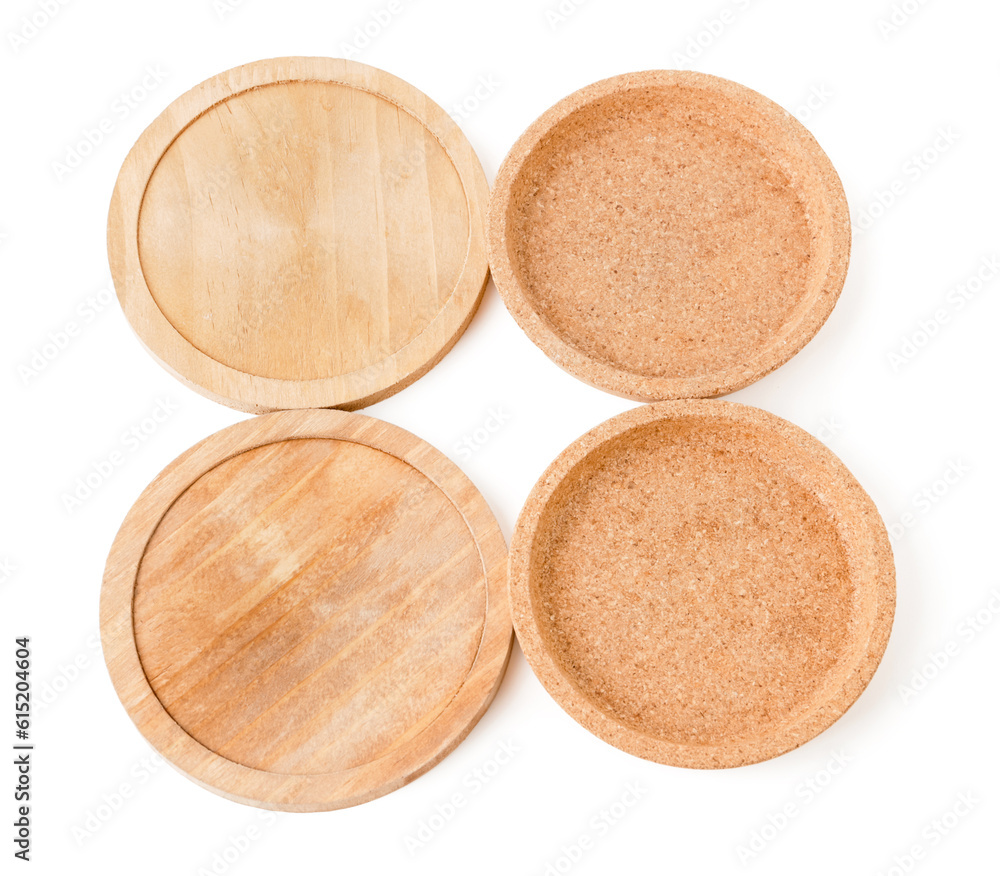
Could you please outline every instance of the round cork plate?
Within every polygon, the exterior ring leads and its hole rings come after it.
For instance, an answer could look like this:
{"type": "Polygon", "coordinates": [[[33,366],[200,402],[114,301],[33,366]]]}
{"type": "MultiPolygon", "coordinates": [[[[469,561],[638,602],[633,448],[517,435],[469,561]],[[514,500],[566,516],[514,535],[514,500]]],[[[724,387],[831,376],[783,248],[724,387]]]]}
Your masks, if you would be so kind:
{"type": "Polygon", "coordinates": [[[488,278],[484,220],[489,185],[471,145],[447,112],[411,85],[380,70],[351,61],[319,58],[282,58],[247,64],[211,78],[177,99],[143,133],[123,164],[112,198],[108,232],[109,258],[117,292],[129,322],[152,355],[174,375],[214,400],[249,412],[308,407],[358,408],[393,394],[429,370],[455,343],[476,311],[488,278]]]}
{"type": "Polygon", "coordinates": [[[894,614],[895,572],[887,534],[874,504],[843,464],[824,446],[796,426],[761,410],[720,401],[688,400],[646,405],[611,419],[577,440],[555,460],[533,489],[519,519],[511,546],[509,583],[515,629],[530,666],[556,701],[584,727],[621,750],[661,763],[694,768],[734,767],[765,760],[793,749],[820,733],[846,711],[869,682],[886,647],[894,614]]]}
{"type": "Polygon", "coordinates": [[[112,681],[129,715],[153,747],[195,782],[232,800],[271,809],[311,812],[355,805],[399,788],[437,763],[465,737],[492,701],[507,664],[513,636],[505,582],[506,546],[493,515],[473,484],[440,452],[403,429],[357,414],[317,409],[270,414],[237,424],[201,442],[169,465],[139,497],[116,537],[108,560],[101,599],[101,639],[112,681]]]}
{"type": "Polygon", "coordinates": [[[518,140],[501,166],[489,207],[488,238],[492,275],[511,314],[530,338],[556,363],[585,382],[620,395],[644,401],[715,396],[746,386],[787,361],[815,335],[833,308],[844,282],[850,252],[850,223],[844,190],[831,162],[807,130],[790,114],[760,94],[734,82],[695,72],[649,71],[606,79],[572,94],[544,113],[518,140]]]}

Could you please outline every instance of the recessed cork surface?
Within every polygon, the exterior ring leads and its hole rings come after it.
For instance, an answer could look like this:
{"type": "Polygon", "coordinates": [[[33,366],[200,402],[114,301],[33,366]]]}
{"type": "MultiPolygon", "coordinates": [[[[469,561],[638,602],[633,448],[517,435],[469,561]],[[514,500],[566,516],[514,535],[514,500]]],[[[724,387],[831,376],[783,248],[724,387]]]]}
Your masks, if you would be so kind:
{"type": "Polygon", "coordinates": [[[489,245],[492,274],[509,310],[530,338],[568,372],[603,389],[641,400],[715,396],[743,387],[787,361],[813,336],[831,312],[844,283],[850,248],[850,223],[843,187],[824,151],[794,117],[758,93],[730,81],[693,72],[651,71],[607,79],[574,93],[543,114],[516,142],[498,174],[489,210],[489,245]]]}
{"type": "Polygon", "coordinates": [[[462,740],[492,700],[506,665],[513,636],[505,583],[505,546],[497,524],[477,491],[448,459],[412,435],[376,420],[333,410],[270,414],[217,433],[178,459],[143,493],[123,525],[109,558],[102,598],[102,638],[113,681],[130,715],[153,746],[194,780],[232,799],[270,808],[304,811],[352,806],[400,786],[429,768],[462,740]]]}
{"type": "Polygon", "coordinates": [[[141,136],[122,166],[111,205],[108,233],[109,255],[116,289],[129,322],[155,358],[184,381],[215,400],[246,411],[310,407],[356,408],[390,395],[426,372],[457,340],[478,306],[488,274],[485,246],[486,177],[469,143],[446,112],[414,87],[382,71],[350,61],[316,58],[284,58],[257,62],[217,75],[174,101],[141,136]]]}
{"type": "Polygon", "coordinates": [[[511,548],[509,581],[516,633],[532,669],[560,705],[583,726],[622,750],[662,763],[701,768],[733,767],[763,760],[797,747],[833,723],[866,687],[886,647],[894,610],[894,568],[886,530],[870,498],[834,454],[806,433],[764,410],[723,402],[676,401],[641,407],[608,421],[572,444],[549,468],[532,491],[518,521],[511,548]]]}

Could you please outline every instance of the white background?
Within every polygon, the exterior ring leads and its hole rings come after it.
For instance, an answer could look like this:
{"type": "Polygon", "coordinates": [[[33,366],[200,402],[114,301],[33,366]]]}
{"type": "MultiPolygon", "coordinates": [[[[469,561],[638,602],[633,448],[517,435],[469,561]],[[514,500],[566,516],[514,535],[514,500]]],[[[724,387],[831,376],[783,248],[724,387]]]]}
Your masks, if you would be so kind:
{"type": "MultiPolygon", "coordinates": [[[[169,102],[203,79],[237,64],[283,54],[342,56],[383,3],[245,0],[228,11],[208,0],[149,3],[73,0],[16,51],[12,41],[42,1],[7,0],[0,15],[2,357],[3,445],[0,612],[0,699],[12,711],[14,636],[32,636],[36,698],[34,791],[34,871],[47,873],[223,873],[542,873],[586,833],[594,842],[573,873],[953,874],[995,872],[1000,789],[998,685],[1000,578],[996,563],[999,473],[997,406],[999,281],[987,282],[958,310],[954,292],[998,252],[998,5],[990,0],[908,0],[889,33],[892,0],[711,0],[677,3],[589,0],[578,5],[553,3],[399,0],[402,11],[356,56],[408,80],[449,109],[473,95],[481,76],[499,84],[460,121],[492,179],[509,146],[535,117],[569,92],[608,75],[639,69],[688,67],[736,79],[799,113],[842,175],[855,222],[879,214],[856,239],[844,294],[827,324],[798,357],[732,399],[766,408],[823,437],[869,490],[889,525],[913,521],[895,541],[899,605],[888,651],[869,688],[841,721],[802,748],[761,765],[712,773],[647,764],[598,741],[568,718],[537,683],[517,647],[495,704],[463,744],[431,772],[398,792],[352,810],[308,815],[268,814],[218,798],[156,762],[115,697],[96,640],[100,583],[106,554],[125,511],[159,470],[191,444],[243,417],[182,387],[142,351],[114,300],[84,325],[80,316],[110,280],[105,251],[106,211],[117,170],[138,134],[169,102]],[[74,513],[61,497],[150,413],[159,398],[178,408],[74,513]],[[106,116],[114,128],[72,173],[59,175],[54,165],[106,116]],[[19,369],[71,320],[82,325],[78,335],[30,380],[19,369]],[[405,844],[457,792],[467,803],[413,855],[405,844]],[[166,76],[125,118],[117,97],[140,84],[149,66],[166,76]],[[606,831],[593,825],[633,781],[645,791],[606,831]],[[738,853],[763,828],[765,848],[745,864],[738,853]],[[501,742],[518,749],[496,773],[490,761],[501,742]],[[798,808],[781,830],[765,825],[790,802],[798,808]],[[959,819],[950,815],[963,792],[979,801],[959,819]],[[905,189],[887,209],[877,206],[895,180],[905,189]],[[836,776],[823,773],[834,752],[850,760],[836,776]],[[467,777],[478,768],[494,774],[477,793],[467,777]],[[986,624],[970,635],[962,619],[981,611],[986,624]],[[922,667],[954,641],[943,669],[922,667]],[[969,471],[950,486],[939,480],[950,466],[969,471]],[[903,702],[915,673],[934,676],[903,702]],[[943,312],[931,339],[919,325],[943,312]],[[807,782],[826,783],[810,800],[807,782]],[[912,354],[894,368],[889,354],[912,354]]],[[[451,455],[481,488],[509,538],[520,506],[543,468],[575,437],[631,404],[586,386],[552,365],[519,331],[491,285],[468,333],[428,377],[366,412],[409,429],[451,455]],[[510,419],[467,460],[456,446],[483,424],[494,407],[510,419]]],[[[0,710],[0,745],[13,744],[13,716],[0,710]]],[[[0,824],[13,820],[12,791],[1,790],[0,824]]],[[[12,861],[8,826],[0,850],[12,861]]]]}

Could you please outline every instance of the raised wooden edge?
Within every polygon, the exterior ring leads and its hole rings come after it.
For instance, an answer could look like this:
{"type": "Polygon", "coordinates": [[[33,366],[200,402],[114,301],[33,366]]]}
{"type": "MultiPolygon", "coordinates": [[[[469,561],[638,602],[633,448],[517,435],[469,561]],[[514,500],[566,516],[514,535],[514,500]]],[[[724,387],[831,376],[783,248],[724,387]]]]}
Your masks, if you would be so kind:
{"type": "Polygon", "coordinates": [[[256,61],[216,75],[177,98],[146,129],[128,153],[117,179],[109,209],[108,230],[109,262],[119,300],[130,325],[149,353],[170,373],[208,398],[246,412],[259,413],[280,409],[326,407],[357,409],[386,398],[415,381],[441,360],[467,328],[481,300],[489,278],[485,236],[485,212],[490,190],[481,163],[466,136],[445,110],[412,85],[379,69],[345,59],[290,57],[256,61]],[[244,91],[288,81],[322,81],[359,89],[387,100],[415,118],[437,139],[456,169],[464,189],[470,221],[468,248],[463,268],[449,301],[418,336],[389,357],[356,372],[320,379],[295,381],[264,377],[239,371],[206,355],[181,335],[160,311],[146,283],[139,258],[138,235],[139,217],[147,185],[162,156],[193,121],[220,103],[244,91]]]}
{"type": "Polygon", "coordinates": [[[507,154],[495,181],[488,209],[487,240],[491,273],[506,306],[525,334],[557,365],[584,382],[623,397],[644,401],[719,396],[747,386],[787,362],[812,339],[832,312],[844,285],[851,248],[851,228],[848,204],[841,180],[830,160],[811,133],[788,111],[756,91],[727,79],[692,71],[652,70],[615,76],[584,87],[555,104],[528,127],[507,154]],[[760,353],[721,371],[684,378],[658,377],[635,374],[593,358],[566,342],[536,310],[521,285],[507,252],[506,229],[512,190],[527,159],[560,121],[593,101],[619,92],[651,86],[678,86],[718,92],[749,107],[767,125],[771,125],[796,144],[814,167],[823,189],[827,221],[835,237],[821,292],[784,335],[760,353]]]}
{"type": "Polygon", "coordinates": [[[204,787],[237,802],[283,811],[320,811],[357,805],[399,788],[434,766],[460,743],[485,712],[501,683],[512,647],[513,634],[506,588],[506,544],[495,518],[479,491],[454,463],[429,444],[399,427],[362,415],[330,410],[287,411],[254,418],[226,428],[197,444],[168,465],[144,491],[125,518],[108,556],[101,596],[101,636],[104,655],[114,687],[133,722],[149,743],[180,771],[204,787]],[[172,503],[202,475],[233,456],[267,444],[297,438],[330,438],[358,443],[393,455],[425,476],[452,501],[464,519],[478,547],[486,579],[486,611],[480,646],[467,677],[454,698],[430,725],[398,749],[381,758],[346,771],[317,775],[287,775],[251,769],[223,758],[188,735],[163,708],[145,676],[136,647],[133,623],[133,595],[138,568],[150,538],[172,503]]]}
{"type": "Polygon", "coordinates": [[[895,567],[886,528],[871,498],[834,452],[799,427],[763,410],[732,402],[705,400],[679,400],[641,406],[612,418],[582,436],[557,457],[534,486],[517,521],[510,548],[508,584],[516,636],[535,675],[559,705],[583,727],[615,747],[648,760],[690,768],[729,768],[760,762],[793,750],[828,728],[856,701],[871,679],[888,644],[895,608],[895,567]],[[875,610],[869,621],[864,647],[845,679],[829,681],[816,695],[821,705],[772,737],[719,745],[684,745],[653,737],[619,724],[589,700],[549,653],[537,625],[530,585],[531,556],[541,516],[550,498],[564,478],[594,450],[617,436],[656,420],[691,417],[723,419],[748,426],[765,441],[769,433],[809,455],[813,472],[796,471],[796,476],[825,482],[820,498],[837,522],[858,587],[869,588],[875,598],[875,610]]]}

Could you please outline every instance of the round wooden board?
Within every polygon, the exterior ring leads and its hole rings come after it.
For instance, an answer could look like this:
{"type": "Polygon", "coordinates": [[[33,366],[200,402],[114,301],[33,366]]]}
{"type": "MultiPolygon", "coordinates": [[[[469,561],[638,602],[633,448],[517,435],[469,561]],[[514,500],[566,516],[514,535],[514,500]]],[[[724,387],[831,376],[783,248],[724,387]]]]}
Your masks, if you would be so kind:
{"type": "Polygon", "coordinates": [[[555,460],[533,489],[518,521],[510,551],[509,583],[515,629],[530,666],[556,701],[580,724],[621,750],[661,763],[696,768],[734,767],[768,759],[797,747],[828,727],[855,701],[870,680],[887,645],[895,604],[895,573],[887,532],[874,504],[843,464],[825,447],[798,427],[762,410],[726,402],[690,400],[643,406],[611,419],[577,440],[555,460]]]}
{"type": "Polygon", "coordinates": [[[112,681],[128,713],[152,746],[194,781],[232,800],[282,811],[317,811],[356,805],[401,787],[437,763],[463,739],[488,707],[503,677],[513,637],[506,587],[506,547],[494,517],[474,485],[441,453],[407,431],[371,418],[330,409],[269,414],[234,425],[201,442],[169,465],[140,496],[123,523],[108,558],[101,600],[101,638],[112,681]]]}
{"type": "Polygon", "coordinates": [[[813,337],[834,307],[844,282],[850,251],[850,223],[844,190],[831,162],[807,130],[790,114],[760,94],[734,82],[695,72],[651,71],[606,79],[572,94],[544,113],[518,140],[500,168],[489,207],[488,238],[492,275],[510,312],[529,337],[559,366],[596,387],[642,401],[715,396],[746,386],[787,361],[813,337]]]}
{"type": "Polygon", "coordinates": [[[471,145],[447,112],[411,85],[383,71],[351,61],[320,58],[281,58],[248,64],[213,77],[177,99],[143,133],[124,162],[111,201],[108,234],[109,258],[116,289],[128,320],[150,353],[177,377],[214,400],[248,412],[311,407],[357,408],[385,398],[426,373],[455,343],[476,311],[488,278],[484,220],[489,184],[471,145]]]}

